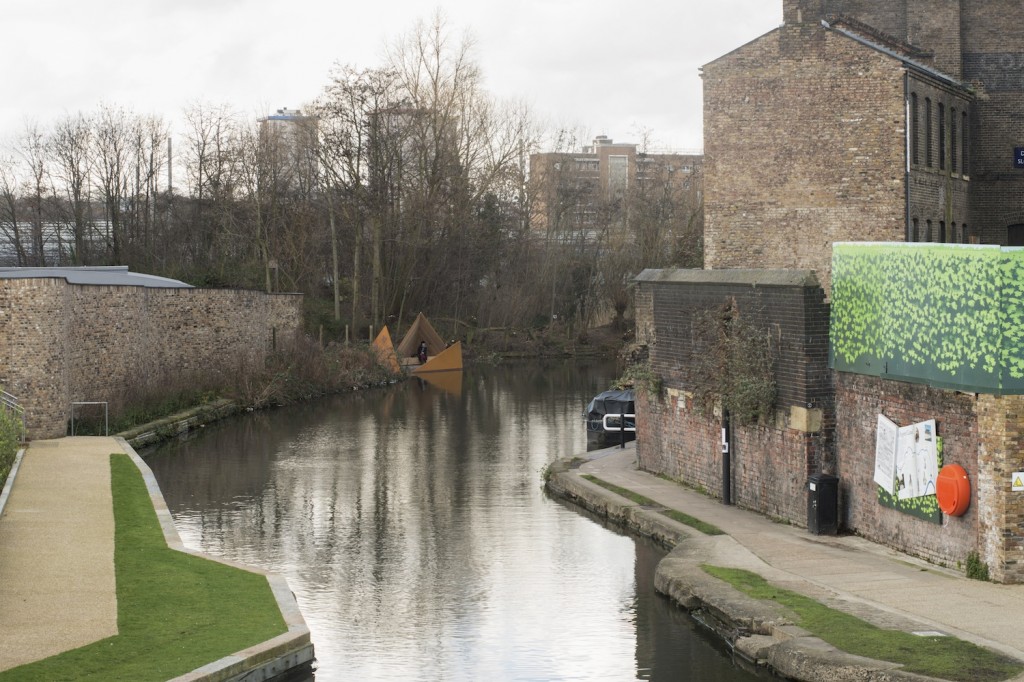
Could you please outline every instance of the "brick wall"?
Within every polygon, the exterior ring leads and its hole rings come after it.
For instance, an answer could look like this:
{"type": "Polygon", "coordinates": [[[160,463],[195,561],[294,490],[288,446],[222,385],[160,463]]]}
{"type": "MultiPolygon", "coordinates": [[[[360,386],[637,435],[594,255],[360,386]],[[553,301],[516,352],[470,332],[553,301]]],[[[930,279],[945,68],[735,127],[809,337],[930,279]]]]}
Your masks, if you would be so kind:
{"type": "Polygon", "coordinates": [[[642,468],[671,476],[721,496],[721,413],[707,413],[693,401],[694,379],[689,369],[702,351],[699,332],[695,326],[704,312],[734,302],[740,316],[769,333],[777,358],[774,368],[778,394],[775,415],[762,424],[736,428],[732,450],[732,499],[737,505],[802,525],[806,523],[806,479],[812,471],[828,471],[833,467],[831,381],[827,363],[829,309],[820,286],[810,272],[680,270],[676,271],[645,271],[638,279],[636,302],[638,329],[647,329],[637,337],[647,341],[652,372],[663,379],[664,391],[658,397],[641,395],[638,399],[638,458],[642,468]]]}
{"type": "Polygon", "coordinates": [[[30,435],[36,439],[64,435],[71,401],[105,401],[120,407],[126,392],[193,380],[215,383],[249,367],[259,366],[274,341],[295,333],[301,325],[301,296],[234,290],[180,289],[71,285],[62,279],[0,279],[0,380],[8,391],[18,396],[25,408],[30,435]]]}
{"type": "Polygon", "coordinates": [[[1024,396],[1001,396],[981,395],[978,399],[978,417],[981,436],[978,454],[979,472],[976,480],[977,506],[980,511],[979,532],[979,552],[989,566],[991,578],[1001,582],[1024,583],[1024,493],[1011,491],[1012,474],[1024,471],[1024,396]]]}
{"type": "Polygon", "coordinates": [[[1014,169],[1013,162],[1014,148],[1024,144],[1020,121],[1024,111],[1024,4],[1016,0],[985,0],[985,2],[965,2],[963,10],[964,34],[964,78],[979,90],[978,103],[971,122],[972,137],[971,162],[971,217],[978,227],[982,242],[1006,244],[1008,225],[1024,224],[1024,170],[1014,169]]]}
{"type": "Polygon", "coordinates": [[[818,25],[781,27],[704,67],[705,175],[705,264],[711,268],[759,267],[812,269],[828,291],[831,243],[838,241],[903,241],[906,226],[904,69],[899,61],[818,25]]]}
{"type": "Polygon", "coordinates": [[[973,229],[969,222],[969,172],[964,163],[964,153],[970,154],[969,127],[969,116],[973,103],[962,92],[919,77],[912,77],[908,85],[910,96],[916,101],[917,125],[911,124],[911,137],[917,136],[916,155],[911,141],[911,170],[909,194],[910,241],[966,243],[963,226],[973,229]],[[945,121],[940,125],[940,112],[945,121]]]}
{"type": "Polygon", "coordinates": [[[836,449],[839,454],[840,504],[842,525],[868,539],[932,561],[954,567],[965,560],[968,553],[978,549],[979,511],[985,505],[976,497],[963,517],[945,517],[941,526],[880,505],[877,500],[877,484],[873,481],[878,414],[882,414],[901,426],[935,418],[937,435],[942,437],[944,464],[956,463],[965,468],[976,491],[979,479],[978,455],[980,439],[976,396],[970,394],[843,372],[836,372],[836,449]]]}

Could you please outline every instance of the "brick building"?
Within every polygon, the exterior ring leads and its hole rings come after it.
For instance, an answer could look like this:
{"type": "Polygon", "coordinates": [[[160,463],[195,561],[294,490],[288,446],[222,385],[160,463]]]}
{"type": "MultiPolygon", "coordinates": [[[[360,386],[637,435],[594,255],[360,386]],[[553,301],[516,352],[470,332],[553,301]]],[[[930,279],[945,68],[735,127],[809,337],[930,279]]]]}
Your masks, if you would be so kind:
{"type": "Polygon", "coordinates": [[[705,234],[707,268],[766,267],[815,269],[828,292],[830,244],[841,241],[917,241],[1024,245],[1024,170],[1015,168],[1015,151],[1024,141],[1016,113],[1024,110],[1024,53],[1020,49],[1024,7],[1019,2],[955,0],[785,0],[782,26],[704,66],[706,162],[705,234]]]}
{"type": "Polygon", "coordinates": [[[722,495],[731,483],[734,503],[802,525],[807,501],[806,475],[817,471],[839,475],[840,526],[873,540],[948,566],[961,566],[973,552],[1002,582],[1024,582],[1024,497],[1011,491],[1011,478],[1024,469],[1024,360],[1018,290],[1024,285],[1024,261],[1015,250],[958,244],[1024,245],[1024,3],[1000,0],[783,0],[783,25],[705,66],[705,271],[646,271],[636,282],[637,339],[648,345],[651,369],[664,383],[659,393],[638,400],[638,459],[642,465],[722,495]],[[721,415],[693,410],[694,378],[687,373],[688,359],[700,354],[699,312],[724,306],[751,322],[775,344],[776,414],[735,429],[731,468],[726,482],[718,439],[721,415]],[[876,438],[880,415],[903,428],[933,419],[944,463],[962,465],[971,484],[971,506],[960,516],[941,513],[934,494],[903,499],[878,484],[876,438]],[[997,378],[988,383],[977,379],[983,368],[997,378]],[[838,360],[844,339],[850,356],[838,360]]]}
{"type": "Polygon", "coordinates": [[[625,205],[631,196],[667,197],[698,212],[701,205],[703,188],[702,174],[703,158],[700,154],[638,152],[638,144],[615,142],[603,134],[579,152],[550,152],[531,154],[530,159],[531,228],[538,231],[592,230],[604,224],[625,219],[625,205]]]}

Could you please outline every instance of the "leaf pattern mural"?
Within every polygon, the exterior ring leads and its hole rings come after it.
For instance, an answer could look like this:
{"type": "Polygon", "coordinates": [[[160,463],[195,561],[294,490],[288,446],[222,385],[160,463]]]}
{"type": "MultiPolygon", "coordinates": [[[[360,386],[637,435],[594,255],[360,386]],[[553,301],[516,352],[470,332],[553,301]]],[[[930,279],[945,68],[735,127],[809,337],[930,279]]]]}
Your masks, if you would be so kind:
{"type": "Polygon", "coordinates": [[[915,243],[835,243],[832,268],[831,363],[836,370],[929,384],[934,386],[994,394],[1024,394],[1024,249],[992,246],[915,243]]]}

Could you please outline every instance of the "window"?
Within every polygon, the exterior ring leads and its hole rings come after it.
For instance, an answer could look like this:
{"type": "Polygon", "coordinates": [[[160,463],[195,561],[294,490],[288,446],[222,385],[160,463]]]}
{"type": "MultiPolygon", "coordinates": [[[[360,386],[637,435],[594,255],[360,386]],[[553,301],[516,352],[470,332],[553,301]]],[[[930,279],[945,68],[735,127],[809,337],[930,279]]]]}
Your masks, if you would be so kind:
{"type": "Polygon", "coordinates": [[[920,148],[918,117],[918,98],[916,93],[911,93],[910,112],[911,157],[913,165],[920,164],[919,146],[920,148]]]}
{"type": "Polygon", "coordinates": [[[962,243],[965,244],[969,243],[969,236],[968,227],[966,223],[961,226],[961,233],[962,243]]]}
{"type": "Polygon", "coordinates": [[[958,139],[958,118],[956,108],[951,108],[950,113],[950,165],[952,173],[957,173],[958,139]]]}
{"type": "Polygon", "coordinates": [[[919,218],[913,218],[911,224],[910,233],[908,236],[908,241],[913,242],[920,241],[919,226],[919,218]]]}
{"type": "Polygon", "coordinates": [[[926,231],[921,241],[926,242],[932,241],[932,221],[927,219],[926,224],[926,231]]]}
{"type": "Polygon", "coordinates": [[[955,222],[950,224],[949,241],[951,243],[959,243],[960,241],[959,235],[957,231],[957,226],[955,222]]]}
{"type": "Polygon", "coordinates": [[[939,229],[938,242],[941,243],[946,243],[947,234],[946,233],[946,225],[945,221],[940,221],[939,225],[939,229]]]}
{"type": "Polygon", "coordinates": [[[968,113],[964,110],[962,113],[961,138],[961,171],[964,176],[969,175],[970,171],[968,161],[968,144],[969,140],[968,121],[968,113]]]}
{"type": "Polygon", "coordinates": [[[926,166],[932,167],[933,163],[932,124],[932,103],[930,98],[925,98],[925,144],[926,166]]]}
{"type": "Polygon", "coordinates": [[[939,170],[946,170],[946,120],[945,105],[939,102],[937,115],[938,117],[938,136],[939,170]]]}

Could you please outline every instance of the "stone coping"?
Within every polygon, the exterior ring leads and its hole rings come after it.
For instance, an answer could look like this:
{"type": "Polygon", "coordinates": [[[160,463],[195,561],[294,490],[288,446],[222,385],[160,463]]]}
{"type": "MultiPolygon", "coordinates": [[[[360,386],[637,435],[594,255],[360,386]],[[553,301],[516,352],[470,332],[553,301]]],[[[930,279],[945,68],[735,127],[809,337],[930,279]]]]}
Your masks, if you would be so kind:
{"type": "Polygon", "coordinates": [[[784,678],[805,682],[851,680],[881,682],[942,682],[935,678],[902,671],[897,664],[851,655],[836,648],[793,624],[781,606],[754,599],[703,571],[702,563],[733,565],[758,572],[751,564],[752,554],[729,535],[707,536],[652,509],[643,507],[583,478],[568,460],[553,464],[546,487],[550,493],[581,506],[636,533],[655,540],[672,549],[656,568],[655,589],[689,612],[701,610],[717,634],[732,645],[736,654],[751,664],[766,666],[784,678]]]}
{"type": "Polygon", "coordinates": [[[0,516],[2,516],[5,507],[10,496],[14,481],[25,453],[25,449],[21,447],[17,452],[12,466],[2,490],[0,493],[0,516]]]}

